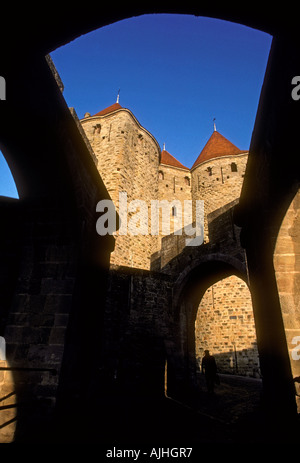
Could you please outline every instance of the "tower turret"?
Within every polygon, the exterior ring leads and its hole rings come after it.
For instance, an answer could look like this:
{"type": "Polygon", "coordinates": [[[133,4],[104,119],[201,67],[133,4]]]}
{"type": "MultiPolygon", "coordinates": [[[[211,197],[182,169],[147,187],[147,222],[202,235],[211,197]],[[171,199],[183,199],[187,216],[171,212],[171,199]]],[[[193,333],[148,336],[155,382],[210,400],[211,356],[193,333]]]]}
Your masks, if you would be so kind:
{"type": "Polygon", "coordinates": [[[204,239],[208,242],[208,232],[207,215],[212,212],[238,198],[240,194],[248,156],[248,151],[241,150],[225,137],[217,131],[214,126],[214,131],[207,142],[191,168],[192,184],[192,195],[193,201],[197,200],[204,200],[204,239]]]}
{"type": "Polygon", "coordinates": [[[160,148],[156,140],[137,120],[130,110],[122,107],[118,97],[116,103],[96,113],[81,120],[82,126],[98,160],[98,169],[118,213],[120,193],[126,193],[126,204],[128,208],[125,212],[128,227],[127,232],[122,228],[122,234],[117,232],[115,250],[111,256],[111,264],[121,265],[139,268],[150,269],[151,255],[158,250],[158,236],[151,236],[151,219],[150,208],[151,200],[158,199],[158,168],[160,156],[160,148]],[[143,201],[149,209],[148,214],[148,233],[134,235],[130,234],[129,225],[136,221],[138,230],[138,208],[134,206],[136,200],[143,201]]]}

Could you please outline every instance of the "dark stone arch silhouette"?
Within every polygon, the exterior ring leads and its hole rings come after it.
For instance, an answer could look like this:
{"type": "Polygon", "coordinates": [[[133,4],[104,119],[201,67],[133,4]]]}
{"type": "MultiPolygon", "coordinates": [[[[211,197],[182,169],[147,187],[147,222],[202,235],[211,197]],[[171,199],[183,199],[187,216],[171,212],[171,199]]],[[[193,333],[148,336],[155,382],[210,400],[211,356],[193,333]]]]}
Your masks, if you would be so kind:
{"type": "Polygon", "coordinates": [[[174,285],[172,305],[174,324],[172,328],[173,336],[172,352],[173,360],[169,355],[168,364],[168,394],[178,399],[185,401],[192,390],[197,388],[196,372],[195,341],[195,321],[199,305],[206,291],[210,286],[224,278],[234,275],[240,278],[248,284],[248,280],[245,265],[237,259],[228,255],[219,253],[220,254],[210,254],[194,261],[182,271],[174,285]]]}
{"type": "MultiPolygon", "coordinates": [[[[74,145],[80,144],[74,121],[70,116],[61,94],[45,60],[46,54],[78,37],[99,27],[127,18],[150,13],[175,13],[208,16],[236,22],[267,32],[274,37],[271,53],[253,134],[244,186],[236,219],[242,228],[242,236],[247,255],[250,285],[254,299],[254,307],[264,379],[265,397],[268,411],[276,423],[285,423],[295,417],[295,400],[272,260],[272,247],[268,244],[274,242],[273,223],[273,214],[280,198],[292,197],[291,193],[299,184],[297,161],[299,114],[297,103],[291,99],[291,78],[299,73],[299,43],[297,17],[289,4],[283,5],[278,13],[268,11],[260,6],[245,10],[244,5],[222,6],[212,3],[208,6],[156,7],[149,3],[132,7],[122,6],[84,8],[63,11],[60,4],[54,2],[47,12],[30,14],[29,5],[18,6],[18,15],[23,19],[18,23],[13,6],[2,7],[2,14],[7,27],[0,30],[1,43],[6,44],[1,51],[1,73],[6,81],[6,100],[0,102],[0,144],[16,182],[19,193],[25,204],[22,214],[28,218],[27,223],[31,226],[43,218],[44,230],[53,222],[50,218],[55,210],[57,230],[74,230],[72,242],[93,276],[88,287],[87,278],[82,280],[83,266],[78,270],[77,290],[82,294],[93,286],[95,257],[101,260],[87,234],[83,246],[78,244],[78,238],[91,209],[78,209],[79,191],[76,172],[72,168],[74,157],[79,164],[85,166],[92,180],[91,184],[97,184],[96,192],[91,193],[94,199],[106,197],[106,191],[85,147],[74,150],[74,145]],[[282,170],[282,155],[289,169],[282,170]]],[[[100,264],[105,268],[112,245],[104,241],[96,243],[106,256],[100,264]]],[[[6,209],[6,235],[10,235],[11,218],[15,216],[13,209],[6,209]]],[[[36,243],[37,236],[29,233],[30,226],[25,228],[29,234],[26,238],[36,243]]],[[[78,328],[78,311],[74,310],[73,327],[78,328]]],[[[52,245],[47,233],[40,235],[42,241],[52,245]]],[[[71,352],[67,349],[65,358],[70,360],[71,352]]],[[[71,346],[75,339],[70,335],[69,341],[71,346]]],[[[89,294],[91,300],[93,295],[94,288],[89,294]]],[[[30,290],[37,285],[36,279],[30,290]]],[[[28,255],[28,264],[33,265],[28,255]]]]}
{"type": "Polygon", "coordinates": [[[173,292],[173,310],[175,317],[182,298],[186,297],[186,292],[190,290],[191,287],[196,286],[199,280],[206,288],[210,286],[210,281],[218,281],[222,275],[226,276],[234,274],[240,277],[248,284],[247,280],[246,265],[238,259],[229,255],[222,253],[210,253],[212,254],[202,256],[194,260],[187,266],[183,270],[178,277],[174,285],[173,292]]]}

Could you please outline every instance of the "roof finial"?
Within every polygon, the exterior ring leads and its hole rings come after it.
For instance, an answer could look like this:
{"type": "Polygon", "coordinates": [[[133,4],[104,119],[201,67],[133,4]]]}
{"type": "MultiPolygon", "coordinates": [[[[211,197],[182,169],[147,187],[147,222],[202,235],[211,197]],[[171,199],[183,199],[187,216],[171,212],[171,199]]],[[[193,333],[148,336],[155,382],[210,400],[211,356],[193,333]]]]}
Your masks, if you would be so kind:
{"type": "Polygon", "coordinates": [[[119,103],[120,89],[118,91],[116,103],[119,103]]]}
{"type": "Polygon", "coordinates": [[[165,151],[165,143],[163,143],[163,151],[165,151]]]}
{"type": "Polygon", "coordinates": [[[214,131],[216,131],[216,123],[215,122],[216,118],[213,119],[214,125],[214,131]]]}

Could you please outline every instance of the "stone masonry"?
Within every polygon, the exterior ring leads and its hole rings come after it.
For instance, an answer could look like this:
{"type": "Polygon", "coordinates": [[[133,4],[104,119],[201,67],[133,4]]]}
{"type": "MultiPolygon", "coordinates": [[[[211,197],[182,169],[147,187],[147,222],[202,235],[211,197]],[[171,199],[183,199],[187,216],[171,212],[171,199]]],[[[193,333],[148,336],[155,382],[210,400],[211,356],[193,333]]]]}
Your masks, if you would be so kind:
{"type": "MultiPolygon", "coordinates": [[[[126,351],[127,340],[142,332],[145,338],[151,337],[154,345],[172,345],[173,341],[168,326],[170,320],[168,314],[172,305],[172,289],[175,273],[171,278],[167,276],[174,260],[179,258],[186,247],[183,217],[184,201],[189,200],[192,206],[191,225],[195,222],[196,200],[204,200],[204,244],[218,242],[220,237],[213,226],[208,232],[208,216],[239,198],[247,161],[248,153],[239,149],[215,130],[190,170],[182,164],[163,147],[162,152],[154,137],[139,123],[130,110],[123,108],[118,102],[94,115],[87,113],[80,123],[95,153],[98,169],[119,213],[119,192],[126,192],[128,203],[137,200],[145,200],[148,210],[148,234],[126,235],[115,233],[116,245],[111,257],[110,284],[107,297],[106,316],[107,323],[105,348],[110,351],[108,368],[117,376],[120,355],[126,351]],[[159,230],[156,236],[151,236],[151,205],[153,200],[168,202],[168,215],[159,209],[159,230]],[[137,269],[143,272],[137,278],[137,269]],[[163,228],[169,224],[168,232],[163,228]]],[[[200,303],[195,324],[195,355],[199,362],[204,348],[209,348],[217,356],[220,371],[250,375],[259,375],[259,366],[250,293],[246,283],[235,276],[231,276],[216,283],[207,289],[200,303]]],[[[222,242],[233,234],[233,244],[237,240],[232,219],[227,213],[229,226],[223,223],[222,242]]],[[[128,210],[128,222],[138,216],[138,210],[128,210]]],[[[135,347],[132,363],[140,364],[138,351],[135,347]]],[[[164,370],[164,354],[160,358],[157,367],[160,372],[164,370]]]]}
{"type": "Polygon", "coordinates": [[[196,356],[200,364],[206,348],[215,353],[219,368],[224,372],[243,374],[251,374],[251,367],[253,376],[259,375],[259,368],[256,341],[256,337],[250,292],[245,282],[234,275],[219,281],[207,289],[200,303],[195,324],[196,336],[196,356]]]}

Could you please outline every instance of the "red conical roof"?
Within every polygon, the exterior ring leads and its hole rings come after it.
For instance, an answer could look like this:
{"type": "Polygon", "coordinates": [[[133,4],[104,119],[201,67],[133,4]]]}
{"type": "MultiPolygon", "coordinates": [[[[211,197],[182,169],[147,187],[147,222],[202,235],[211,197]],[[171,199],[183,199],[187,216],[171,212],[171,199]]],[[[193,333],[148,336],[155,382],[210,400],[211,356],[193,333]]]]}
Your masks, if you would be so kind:
{"type": "Polygon", "coordinates": [[[161,159],[160,163],[163,164],[175,167],[184,168],[182,169],[190,170],[182,164],[166,150],[163,150],[161,153],[161,159]]]}
{"type": "Polygon", "coordinates": [[[96,116],[102,116],[119,109],[122,109],[122,107],[119,103],[115,103],[110,106],[106,108],[95,114],[93,115],[96,116]]]}
{"type": "Polygon", "coordinates": [[[215,130],[211,136],[198,157],[192,167],[193,168],[205,161],[221,156],[236,155],[248,152],[247,151],[243,151],[238,148],[232,143],[228,140],[225,137],[215,130]]]}

